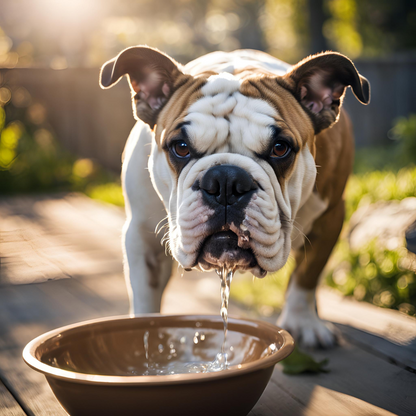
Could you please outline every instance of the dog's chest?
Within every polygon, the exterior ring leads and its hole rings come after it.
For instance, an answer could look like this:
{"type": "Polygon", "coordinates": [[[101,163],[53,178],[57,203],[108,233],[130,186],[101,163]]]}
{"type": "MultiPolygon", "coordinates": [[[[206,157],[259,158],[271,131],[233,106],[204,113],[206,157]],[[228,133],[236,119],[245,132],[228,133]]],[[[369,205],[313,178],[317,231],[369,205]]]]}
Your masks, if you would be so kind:
{"type": "Polygon", "coordinates": [[[299,210],[295,219],[294,223],[291,237],[292,241],[292,249],[296,250],[300,248],[304,243],[306,235],[312,230],[313,224],[317,218],[319,218],[326,210],[328,206],[328,202],[322,199],[318,193],[315,190],[299,210]]]}

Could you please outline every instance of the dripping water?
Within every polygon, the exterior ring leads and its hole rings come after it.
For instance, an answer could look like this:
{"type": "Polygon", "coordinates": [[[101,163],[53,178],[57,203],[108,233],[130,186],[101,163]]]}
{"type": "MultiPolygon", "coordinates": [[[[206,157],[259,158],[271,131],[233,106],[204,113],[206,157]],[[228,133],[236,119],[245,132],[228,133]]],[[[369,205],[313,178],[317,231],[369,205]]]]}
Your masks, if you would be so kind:
{"type": "Polygon", "coordinates": [[[218,274],[221,280],[221,306],[220,313],[223,320],[224,330],[224,336],[220,354],[217,355],[217,359],[220,358],[220,361],[224,363],[224,367],[227,368],[228,364],[226,350],[226,341],[228,329],[228,312],[230,289],[231,283],[234,273],[234,269],[229,269],[224,265],[221,270],[217,270],[217,274],[218,274]]]}

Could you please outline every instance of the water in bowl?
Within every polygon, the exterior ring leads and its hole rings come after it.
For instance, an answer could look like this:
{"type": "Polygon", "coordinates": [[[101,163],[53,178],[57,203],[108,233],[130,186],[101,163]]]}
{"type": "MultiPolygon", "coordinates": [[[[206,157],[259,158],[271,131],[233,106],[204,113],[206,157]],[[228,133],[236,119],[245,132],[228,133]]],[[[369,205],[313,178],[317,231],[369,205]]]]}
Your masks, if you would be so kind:
{"type": "MultiPolygon", "coordinates": [[[[220,351],[216,355],[214,361],[200,362],[194,362],[184,363],[176,360],[170,363],[169,367],[159,365],[160,363],[149,361],[149,331],[145,332],[143,340],[147,363],[147,369],[143,375],[161,375],[172,374],[195,373],[201,373],[216,372],[225,370],[229,367],[228,354],[226,348],[226,343],[228,328],[228,312],[230,289],[232,279],[235,270],[224,267],[216,272],[221,280],[221,287],[220,291],[221,297],[221,306],[220,313],[223,320],[224,328],[224,335],[220,351]]],[[[196,331],[192,340],[196,344],[205,340],[205,334],[196,331]]],[[[176,351],[172,343],[171,354],[174,359],[176,351]]],[[[229,351],[233,352],[233,347],[230,346],[229,351]]],[[[160,352],[161,345],[158,348],[160,352]]]]}

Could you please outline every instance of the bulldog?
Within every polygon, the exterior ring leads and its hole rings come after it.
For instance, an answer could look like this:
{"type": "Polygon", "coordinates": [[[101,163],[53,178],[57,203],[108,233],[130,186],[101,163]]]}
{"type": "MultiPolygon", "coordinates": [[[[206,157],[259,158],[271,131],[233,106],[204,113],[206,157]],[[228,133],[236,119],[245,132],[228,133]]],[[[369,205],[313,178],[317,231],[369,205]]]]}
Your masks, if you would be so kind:
{"type": "Polygon", "coordinates": [[[185,270],[196,269],[203,271],[224,268],[248,271],[260,278],[283,268],[292,250],[296,264],[286,295],[286,303],[278,322],[306,347],[332,347],[336,339],[330,327],[319,319],[316,309],[315,292],[319,277],[340,234],[344,217],[343,191],[352,168],[354,147],[351,121],[341,108],[346,88],[350,86],[356,98],[365,105],[370,102],[370,87],[367,79],[360,75],[351,60],[339,53],[327,52],[311,56],[292,66],[259,51],[239,50],[230,53],[216,52],[201,57],[183,66],[162,52],[146,46],[130,47],[103,65],[100,76],[101,88],[110,88],[126,74],[131,89],[134,116],[137,120],[125,147],[122,177],[127,219],[123,232],[123,247],[125,259],[125,273],[133,315],[160,311],[162,294],[171,274],[173,257],[185,270]],[[167,254],[154,233],[155,227],[166,219],[167,230],[162,240],[171,255],[167,254]]]}

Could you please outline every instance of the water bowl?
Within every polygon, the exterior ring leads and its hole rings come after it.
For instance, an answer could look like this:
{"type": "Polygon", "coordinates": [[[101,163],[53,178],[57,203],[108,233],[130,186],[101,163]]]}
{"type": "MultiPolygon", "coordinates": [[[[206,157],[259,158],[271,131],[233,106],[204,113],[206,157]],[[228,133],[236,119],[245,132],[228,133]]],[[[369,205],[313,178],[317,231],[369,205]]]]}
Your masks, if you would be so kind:
{"type": "Polygon", "coordinates": [[[72,416],[79,415],[146,415],[193,416],[246,415],[251,410],[262,394],[271,376],[275,364],[289,355],[293,351],[294,341],[287,332],[269,323],[254,320],[230,319],[225,347],[228,367],[220,371],[205,372],[215,360],[222,347],[223,339],[223,322],[220,316],[175,316],[148,315],[134,318],[125,316],[92,320],[56,329],[40,336],[30,342],[23,351],[23,358],[30,367],[44,374],[53,392],[66,411],[72,416]]]}

